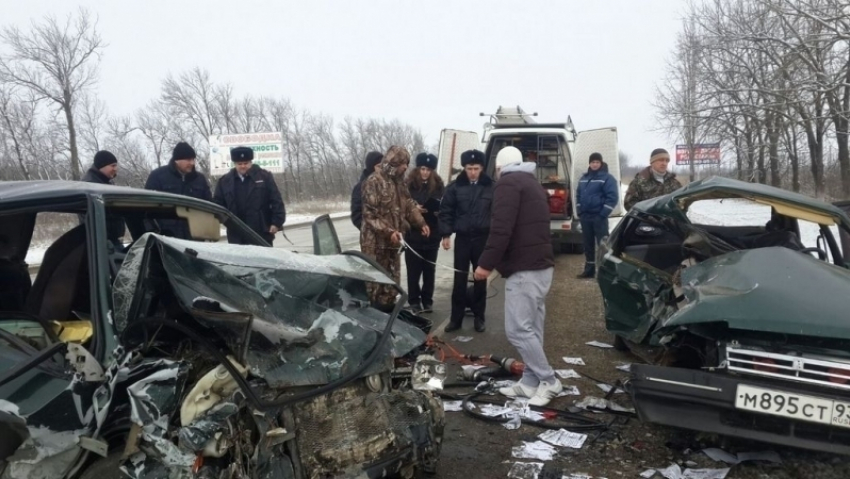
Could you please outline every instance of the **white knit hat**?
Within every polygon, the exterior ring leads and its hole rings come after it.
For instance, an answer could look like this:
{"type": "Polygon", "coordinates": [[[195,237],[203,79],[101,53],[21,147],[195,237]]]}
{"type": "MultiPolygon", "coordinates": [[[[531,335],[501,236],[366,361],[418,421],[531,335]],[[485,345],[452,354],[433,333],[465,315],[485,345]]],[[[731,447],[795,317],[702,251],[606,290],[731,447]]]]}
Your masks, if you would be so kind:
{"type": "Polygon", "coordinates": [[[503,167],[510,164],[519,163],[523,162],[522,155],[519,149],[512,146],[508,146],[499,151],[496,160],[496,167],[503,167]]]}

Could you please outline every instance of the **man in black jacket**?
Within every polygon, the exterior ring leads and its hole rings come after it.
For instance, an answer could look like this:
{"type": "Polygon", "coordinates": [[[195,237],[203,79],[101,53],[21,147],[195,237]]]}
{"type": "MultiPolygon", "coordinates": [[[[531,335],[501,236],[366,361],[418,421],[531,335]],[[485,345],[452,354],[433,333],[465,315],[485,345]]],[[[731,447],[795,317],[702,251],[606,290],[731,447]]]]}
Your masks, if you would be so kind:
{"type": "MultiPolygon", "coordinates": [[[[195,161],[196,155],[195,151],[188,143],[180,142],[175,146],[169,163],[152,171],[145,184],[145,189],[154,190],[192,197],[208,201],[212,200],[210,188],[206,178],[195,169],[195,161]]],[[[187,239],[191,238],[186,220],[158,220],[160,231],[164,235],[187,239]]]]}
{"type": "MultiPolygon", "coordinates": [[[[493,180],[483,172],[485,164],[485,154],[478,150],[468,150],[461,155],[461,163],[464,169],[453,183],[448,186],[441,203],[439,225],[443,248],[448,250],[451,245],[450,235],[456,234],[454,249],[454,268],[460,272],[455,271],[454,280],[450,324],[445,327],[446,332],[455,331],[461,327],[466,305],[466,293],[469,267],[477,268],[478,260],[484,249],[490,228],[491,205],[493,197],[493,180]]],[[[482,333],[485,329],[485,316],[487,285],[486,280],[474,282],[473,300],[470,308],[473,313],[475,330],[482,333]]]]}
{"type": "Polygon", "coordinates": [[[376,151],[372,151],[367,154],[365,161],[365,167],[358,182],[352,190],[350,203],[351,215],[351,220],[355,227],[360,231],[362,223],[362,194],[361,189],[362,185],[365,181],[376,169],[380,165],[383,158],[383,154],[376,151]]]}
{"type": "MultiPolygon", "coordinates": [[[[109,151],[103,150],[97,152],[94,157],[93,163],[81,180],[84,182],[113,185],[113,179],[117,176],[118,169],[117,158],[109,151]]],[[[125,233],[125,224],[123,219],[119,217],[107,216],[107,238],[119,251],[123,249],[122,239],[125,233]]],[[[84,215],[81,215],[81,223],[84,219],[84,215]]]]}
{"type": "MultiPolygon", "coordinates": [[[[235,165],[233,169],[222,177],[217,184],[214,196],[214,202],[228,209],[272,245],[276,233],[282,230],[285,219],[285,207],[279,190],[271,173],[253,164],[253,149],[241,146],[231,149],[231,159],[235,165]]],[[[254,244],[235,230],[227,229],[227,241],[232,244],[254,244]]]]}

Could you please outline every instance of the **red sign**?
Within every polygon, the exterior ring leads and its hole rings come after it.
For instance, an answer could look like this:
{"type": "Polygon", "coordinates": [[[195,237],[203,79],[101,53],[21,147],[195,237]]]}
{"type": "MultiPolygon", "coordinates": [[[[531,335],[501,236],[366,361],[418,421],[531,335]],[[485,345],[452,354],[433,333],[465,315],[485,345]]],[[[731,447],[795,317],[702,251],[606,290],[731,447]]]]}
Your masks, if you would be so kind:
{"type": "MultiPolygon", "coordinates": [[[[694,155],[694,165],[719,164],[721,156],[720,143],[712,143],[708,144],[697,144],[693,145],[694,155]]],[[[676,145],[676,165],[690,165],[691,163],[689,156],[689,149],[687,145],[676,145]]]]}

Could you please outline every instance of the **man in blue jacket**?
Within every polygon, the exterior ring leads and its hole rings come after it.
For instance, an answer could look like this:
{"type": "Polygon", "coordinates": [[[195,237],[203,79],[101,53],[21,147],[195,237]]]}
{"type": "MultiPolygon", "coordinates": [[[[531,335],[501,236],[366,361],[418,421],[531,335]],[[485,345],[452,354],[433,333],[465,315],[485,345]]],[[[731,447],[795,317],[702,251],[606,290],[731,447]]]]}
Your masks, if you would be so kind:
{"type": "Polygon", "coordinates": [[[616,179],[608,173],[608,167],[603,161],[602,154],[594,152],[590,155],[588,171],[581,177],[577,190],[577,206],[583,237],[583,244],[586,260],[584,271],[576,277],[581,278],[594,278],[596,270],[595,266],[596,246],[602,239],[609,234],[608,225],[608,217],[616,206],[619,200],[619,190],[616,179]]]}

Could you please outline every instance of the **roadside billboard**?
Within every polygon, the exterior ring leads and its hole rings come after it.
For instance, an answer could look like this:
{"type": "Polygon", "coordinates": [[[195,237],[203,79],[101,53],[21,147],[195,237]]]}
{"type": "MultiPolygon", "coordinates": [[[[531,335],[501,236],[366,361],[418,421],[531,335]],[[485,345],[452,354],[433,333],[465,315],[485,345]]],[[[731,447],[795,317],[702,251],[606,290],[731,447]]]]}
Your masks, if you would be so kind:
{"type": "MultiPolygon", "coordinates": [[[[694,165],[719,165],[721,162],[721,155],[720,142],[714,143],[697,144],[693,145],[694,151],[694,165]]],[[[689,149],[688,145],[676,145],[676,165],[690,165],[691,163],[689,156],[689,149]]]]}
{"type": "Polygon", "coordinates": [[[250,147],[254,152],[254,158],[253,163],[273,173],[283,173],[284,155],[281,132],[266,132],[262,133],[226,134],[209,136],[210,154],[210,176],[221,176],[227,173],[233,166],[230,156],[230,150],[238,146],[250,147]]]}

